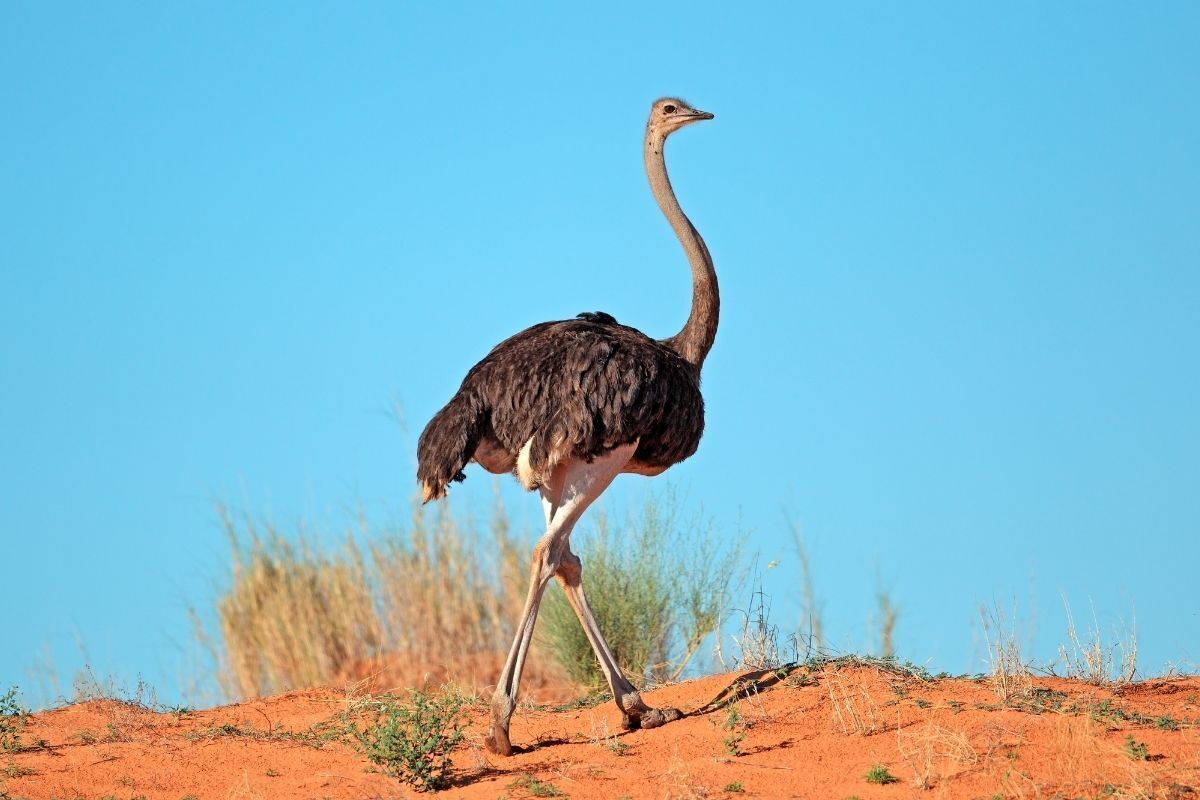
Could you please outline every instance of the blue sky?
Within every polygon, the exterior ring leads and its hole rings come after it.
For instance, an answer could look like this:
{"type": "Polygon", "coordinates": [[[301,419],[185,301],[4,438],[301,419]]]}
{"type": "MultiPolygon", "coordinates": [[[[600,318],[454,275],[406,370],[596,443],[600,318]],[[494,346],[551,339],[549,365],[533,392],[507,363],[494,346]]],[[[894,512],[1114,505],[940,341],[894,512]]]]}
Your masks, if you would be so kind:
{"type": "MultiPolygon", "coordinates": [[[[649,486],[670,484],[727,529],[747,527],[763,559],[781,562],[766,578],[777,625],[794,625],[798,571],[784,520],[797,520],[807,542],[832,644],[865,648],[878,576],[900,606],[899,654],[941,670],[980,670],[979,604],[1017,604],[1031,655],[1048,660],[1066,635],[1061,593],[1106,631],[1135,617],[1144,671],[1200,660],[1200,423],[1200,110],[1196,4],[715,4],[692,2],[575,8],[556,4],[106,4],[7,3],[0,7],[0,382],[0,528],[5,568],[0,587],[0,685],[22,684],[36,702],[47,662],[65,685],[86,658],[96,674],[148,679],[168,699],[187,681],[191,634],[186,607],[207,607],[223,575],[226,548],[212,504],[338,532],[359,506],[380,518],[405,514],[412,497],[415,435],[491,344],[532,323],[600,308],[656,337],[675,333],[686,315],[690,285],[683,256],[647,191],[638,148],[650,101],[674,93],[717,116],[672,138],[667,162],[683,205],[712,248],[722,286],[722,324],[704,375],[709,427],[698,455],[653,482],[626,476],[612,488],[609,508],[636,507],[649,486]]],[[[494,483],[477,470],[453,497],[458,509],[486,509],[494,483]]],[[[516,519],[536,520],[537,501],[503,485],[516,519]]]]}

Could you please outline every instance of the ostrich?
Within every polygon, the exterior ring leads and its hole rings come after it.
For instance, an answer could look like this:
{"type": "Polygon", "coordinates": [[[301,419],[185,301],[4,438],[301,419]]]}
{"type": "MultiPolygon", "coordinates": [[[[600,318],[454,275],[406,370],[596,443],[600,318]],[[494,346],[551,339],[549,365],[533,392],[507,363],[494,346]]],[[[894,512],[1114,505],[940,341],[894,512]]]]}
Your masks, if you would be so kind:
{"type": "Polygon", "coordinates": [[[709,250],[677,201],[668,177],[663,154],[667,136],[694,122],[714,118],[674,97],[653,102],[644,140],[645,167],[654,197],[683,246],[692,270],[693,292],[690,315],[679,334],[657,341],[601,312],[579,314],[577,318],[538,324],[503,341],[469,371],[456,394],[430,421],[419,438],[417,475],[425,502],[445,496],[449,482],[463,480],[466,463],[474,461],[493,474],[513,472],[527,490],[539,489],[547,529],[533,549],[528,593],[514,639],[491,702],[491,728],[485,743],[497,755],[510,755],[509,724],[543,592],[551,578],[558,579],[591,644],[627,728],[655,728],[683,716],[678,710],[650,708],[622,673],[595,620],[583,591],[580,559],[570,550],[569,537],[579,518],[621,472],[655,476],[695,453],[703,431],[703,401],[700,391],[700,369],[715,339],[719,308],[717,280],[709,250]]]}

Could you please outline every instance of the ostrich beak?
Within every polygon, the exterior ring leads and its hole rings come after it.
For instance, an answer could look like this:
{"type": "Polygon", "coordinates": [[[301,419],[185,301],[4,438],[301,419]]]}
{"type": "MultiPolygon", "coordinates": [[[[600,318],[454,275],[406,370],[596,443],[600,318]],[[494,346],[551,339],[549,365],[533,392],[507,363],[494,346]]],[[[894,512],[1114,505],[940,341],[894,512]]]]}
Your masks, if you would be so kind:
{"type": "Polygon", "coordinates": [[[692,116],[698,121],[701,120],[710,120],[715,118],[714,114],[708,112],[693,110],[692,116]]]}

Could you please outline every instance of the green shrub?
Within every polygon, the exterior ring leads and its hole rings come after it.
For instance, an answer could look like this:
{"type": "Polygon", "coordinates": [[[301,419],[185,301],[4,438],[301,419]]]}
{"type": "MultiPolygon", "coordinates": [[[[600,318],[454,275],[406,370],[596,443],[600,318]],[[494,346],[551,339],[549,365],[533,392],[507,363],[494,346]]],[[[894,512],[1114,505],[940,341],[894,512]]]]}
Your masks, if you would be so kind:
{"type": "MultiPolygon", "coordinates": [[[[639,518],[616,530],[605,515],[598,515],[593,531],[577,531],[574,538],[583,567],[583,587],[598,623],[623,672],[637,685],[648,679],[657,682],[677,679],[707,637],[716,630],[741,571],[741,536],[723,542],[711,524],[680,525],[676,517],[676,499],[671,495],[662,503],[651,497],[639,518]]],[[[585,687],[600,687],[605,681],[588,639],[560,589],[549,587],[541,608],[539,636],[571,678],[585,687]]]]}
{"type": "Polygon", "coordinates": [[[729,704],[726,717],[721,724],[721,728],[728,733],[721,741],[729,754],[736,757],[742,754],[740,746],[746,737],[746,722],[742,717],[738,708],[735,704],[729,704]]]}
{"type": "Polygon", "coordinates": [[[900,780],[890,773],[886,766],[879,764],[875,764],[864,774],[864,779],[869,783],[884,785],[896,783],[900,780]]]}
{"type": "Polygon", "coordinates": [[[28,712],[17,703],[18,688],[13,687],[0,696],[0,751],[7,752],[18,752],[22,747],[21,734],[25,726],[25,718],[28,712]]]}
{"type": "Polygon", "coordinates": [[[450,752],[463,737],[465,719],[461,711],[463,703],[462,697],[447,691],[435,697],[413,690],[409,704],[402,704],[388,697],[375,704],[375,720],[363,729],[351,724],[350,730],[360,751],[385,774],[408,783],[422,790],[432,790],[444,787],[451,764],[450,752]]]}

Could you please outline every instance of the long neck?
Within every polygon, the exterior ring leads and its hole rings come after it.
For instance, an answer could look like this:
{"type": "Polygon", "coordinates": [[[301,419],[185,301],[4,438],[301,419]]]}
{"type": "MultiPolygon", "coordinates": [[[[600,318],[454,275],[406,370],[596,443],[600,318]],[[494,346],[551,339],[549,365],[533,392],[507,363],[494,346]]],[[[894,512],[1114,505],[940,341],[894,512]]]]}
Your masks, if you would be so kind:
{"type": "Polygon", "coordinates": [[[654,197],[680,241],[688,258],[693,278],[693,294],[690,314],[682,330],[674,336],[663,341],[699,370],[714,342],[719,318],[719,297],[717,279],[710,254],[702,238],[680,207],[668,177],[664,156],[665,137],[648,131],[644,149],[645,167],[654,197]]]}

